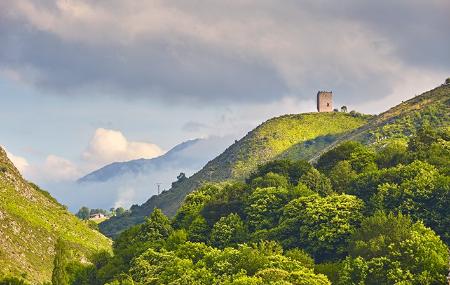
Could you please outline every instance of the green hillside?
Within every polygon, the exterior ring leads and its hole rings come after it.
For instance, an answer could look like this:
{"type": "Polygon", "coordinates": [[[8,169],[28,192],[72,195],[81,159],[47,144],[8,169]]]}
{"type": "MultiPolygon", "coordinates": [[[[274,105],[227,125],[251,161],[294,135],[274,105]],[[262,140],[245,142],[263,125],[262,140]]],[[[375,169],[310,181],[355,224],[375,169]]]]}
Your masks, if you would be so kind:
{"type": "Polygon", "coordinates": [[[243,179],[260,165],[266,162],[280,157],[299,158],[309,159],[314,154],[350,131],[364,125],[370,117],[358,114],[351,114],[335,112],[331,113],[312,113],[281,116],[268,120],[250,132],[243,138],[232,145],[220,155],[210,162],[201,170],[188,179],[175,183],[171,189],[158,196],[154,196],[141,206],[133,208],[133,213],[118,217],[114,217],[105,222],[100,224],[101,231],[107,235],[113,236],[131,225],[143,222],[145,217],[149,215],[155,207],[162,209],[164,213],[170,216],[174,215],[186,195],[192,191],[204,182],[211,182],[224,181],[230,179],[243,179]],[[306,150],[301,152],[292,151],[301,147],[306,150]]]}
{"type": "Polygon", "coordinates": [[[424,93],[400,104],[377,116],[371,117],[355,114],[337,113],[314,113],[294,115],[287,115],[271,119],[262,124],[231,146],[223,153],[210,162],[201,170],[188,179],[177,183],[169,190],[151,198],[141,206],[134,208],[132,212],[120,217],[116,217],[100,224],[100,230],[107,235],[113,236],[131,225],[143,222],[145,217],[149,215],[155,207],[162,209],[164,213],[173,216],[186,195],[191,192],[205,181],[217,182],[233,178],[241,179],[254,170],[257,165],[275,159],[283,158],[296,159],[302,158],[314,162],[325,152],[345,141],[355,140],[370,144],[382,141],[387,138],[406,138],[414,134],[418,128],[424,125],[428,125],[434,128],[450,125],[450,85],[446,84],[424,93]]]}
{"type": "Polygon", "coordinates": [[[53,198],[49,194],[23,179],[18,171],[8,159],[4,150],[0,148],[0,277],[5,276],[20,276],[34,284],[50,282],[53,266],[54,247],[57,239],[61,238],[67,242],[72,250],[75,258],[86,263],[91,254],[100,250],[110,250],[111,241],[98,232],[91,229],[84,223],[71,214],[53,198]]]}
{"type": "Polygon", "coordinates": [[[433,128],[450,127],[450,85],[446,84],[433,89],[393,107],[370,120],[367,124],[341,137],[322,150],[316,153],[310,160],[312,162],[316,161],[322,153],[345,141],[353,140],[362,142],[366,144],[381,142],[387,139],[405,139],[415,134],[418,129],[427,125],[433,128]]]}
{"type": "Polygon", "coordinates": [[[144,223],[133,226],[119,234],[113,245],[114,255],[103,259],[84,271],[90,274],[77,274],[71,284],[211,284],[298,285],[365,284],[396,285],[405,284],[447,285],[450,236],[450,132],[445,113],[423,114],[423,120],[408,130],[414,133],[407,137],[396,136],[377,141],[381,144],[365,144],[355,141],[347,141],[324,153],[314,166],[303,160],[275,160],[258,167],[245,181],[208,183],[188,194],[174,217],[170,219],[156,208],[144,223]],[[431,129],[428,121],[435,117],[436,124],[431,129]]]}

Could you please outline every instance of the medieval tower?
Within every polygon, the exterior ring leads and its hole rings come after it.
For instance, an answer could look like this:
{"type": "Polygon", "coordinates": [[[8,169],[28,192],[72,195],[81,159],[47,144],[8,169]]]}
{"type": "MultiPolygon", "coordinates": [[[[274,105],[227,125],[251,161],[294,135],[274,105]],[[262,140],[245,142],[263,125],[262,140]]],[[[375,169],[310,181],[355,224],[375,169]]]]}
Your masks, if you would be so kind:
{"type": "Polygon", "coordinates": [[[332,92],[330,91],[319,91],[317,94],[317,108],[318,112],[331,112],[333,111],[332,92]]]}

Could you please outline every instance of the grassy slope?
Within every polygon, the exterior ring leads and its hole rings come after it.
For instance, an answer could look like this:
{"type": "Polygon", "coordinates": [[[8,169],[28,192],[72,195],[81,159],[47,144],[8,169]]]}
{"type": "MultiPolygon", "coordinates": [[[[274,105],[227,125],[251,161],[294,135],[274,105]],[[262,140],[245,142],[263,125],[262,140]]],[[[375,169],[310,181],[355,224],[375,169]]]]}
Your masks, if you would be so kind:
{"type": "Polygon", "coordinates": [[[155,207],[161,208],[167,215],[174,215],[185,196],[205,181],[223,181],[229,179],[243,179],[259,165],[279,157],[302,158],[308,159],[312,155],[346,133],[367,123],[367,117],[357,117],[342,113],[307,113],[309,114],[286,115],[268,120],[250,132],[242,139],[238,141],[209,163],[201,170],[188,179],[176,184],[171,190],[164,192],[158,196],[154,196],[141,206],[134,210],[132,214],[120,217],[114,217],[104,223],[100,223],[100,228],[105,234],[113,235],[131,225],[142,222],[155,207]],[[299,147],[309,150],[302,152],[295,152],[294,149],[299,147]]]}
{"type": "Polygon", "coordinates": [[[347,140],[354,140],[369,144],[382,141],[387,138],[406,137],[415,133],[417,129],[424,125],[428,125],[434,128],[450,127],[450,85],[443,85],[417,96],[398,105],[375,117],[366,124],[341,137],[311,157],[311,163],[319,158],[322,153],[347,140]]]}
{"type": "Polygon", "coordinates": [[[54,245],[58,237],[64,238],[70,245],[76,258],[83,260],[92,253],[100,249],[110,250],[110,241],[98,232],[91,229],[60,205],[50,195],[24,180],[11,162],[7,158],[4,150],[0,148],[0,275],[24,276],[33,283],[41,283],[45,281],[50,281],[53,264],[54,245]]]}

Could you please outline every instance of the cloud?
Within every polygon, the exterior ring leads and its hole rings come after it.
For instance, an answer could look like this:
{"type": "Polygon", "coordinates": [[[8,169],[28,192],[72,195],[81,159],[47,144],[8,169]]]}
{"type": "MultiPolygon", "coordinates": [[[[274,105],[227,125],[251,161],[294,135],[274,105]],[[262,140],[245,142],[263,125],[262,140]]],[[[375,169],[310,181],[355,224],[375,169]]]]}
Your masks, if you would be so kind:
{"type": "Polygon", "coordinates": [[[29,164],[27,160],[23,157],[14,155],[6,150],[5,150],[8,157],[15,166],[19,171],[22,175],[24,173],[29,166],[29,164]]]}
{"type": "Polygon", "coordinates": [[[47,156],[43,164],[39,165],[32,165],[25,171],[24,175],[28,178],[28,177],[33,181],[45,182],[49,182],[70,181],[80,176],[81,172],[79,168],[73,163],[65,158],[61,157],[52,154],[47,156]]]}
{"type": "Polygon", "coordinates": [[[30,163],[23,157],[15,155],[9,152],[6,153],[10,159],[22,174],[29,180],[39,183],[56,183],[70,181],[74,181],[83,175],[100,167],[113,162],[124,161],[142,158],[152,158],[163,154],[162,149],[153,143],[129,141],[120,131],[98,128],[95,132],[85,150],[81,155],[81,160],[76,162],[63,157],[52,154],[47,155],[43,161],[38,161],[30,163]]]}
{"type": "Polygon", "coordinates": [[[129,141],[120,131],[98,128],[85,151],[83,152],[82,157],[86,162],[99,166],[114,162],[143,158],[152,158],[164,154],[160,147],[154,144],[145,142],[139,142],[129,141]]]}
{"type": "Polygon", "coordinates": [[[186,132],[197,132],[202,130],[210,128],[205,124],[200,122],[192,121],[188,121],[183,125],[181,129],[186,132]]]}
{"type": "Polygon", "coordinates": [[[0,3],[0,67],[25,82],[62,95],[106,93],[128,98],[144,97],[173,103],[204,104],[221,102],[228,104],[239,102],[274,102],[288,95],[307,100],[317,89],[332,89],[339,92],[342,97],[358,103],[377,99],[390,95],[398,84],[413,74],[450,73],[450,39],[445,36],[450,22],[450,3],[446,0],[421,1],[413,0],[363,2],[355,0],[333,1],[285,1],[282,5],[277,1],[207,1],[203,2],[169,1],[132,1],[44,0],[38,1],[18,0],[0,3]]]}

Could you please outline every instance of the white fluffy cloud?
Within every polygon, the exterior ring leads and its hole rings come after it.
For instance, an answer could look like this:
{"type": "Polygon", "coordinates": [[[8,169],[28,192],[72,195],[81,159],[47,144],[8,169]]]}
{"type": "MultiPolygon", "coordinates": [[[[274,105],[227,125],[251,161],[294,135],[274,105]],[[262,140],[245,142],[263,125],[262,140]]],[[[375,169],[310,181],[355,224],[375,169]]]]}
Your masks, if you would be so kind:
{"type": "Polygon", "coordinates": [[[28,179],[35,182],[53,182],[66,181],[75,179],[79,177],[81,173],[79,169],[75,164],[68,160],[62,157],[57,156],[52,154],[48,155],[42,163],[29,163],[27,159],[21,156],[15,155],[10,152],[6,150],[6,154],[11,161],[23,176],[28,179]]]}
{"type": "Polygon", "coordinates": [[[128,140],[120,131],[98,128],[95,132],[84,152],[81,155],[81,160],[76,162],[53,154],[47,155],[42,162],[30,163],[23,157],[15,155],[7,151],[7,155],[17,168],[27,179],[39,183],[73,181],[85,174],[107,164],[114,162],[143,158],[152,158],[161,155],[163,152],[160,147],[154,144],[146,142],[137,142],[128,140]]]}
{"type": "Polygon", "coordinates": [[[75,179],[81,175],[80,169],[74,163],[69,160],[62,157],[51,154],[46,157],[45,161],[41,164],[31,165],[25,170],[24,175],[29,179],[33,181],[42,182],[50,182],[69,181],[75,179]]]}
{"type": "Polygon", "coordinates": [[[8,157],[11,161],[22,174],[25,172],[29,165],[28,161],[23,157],[14,155],[6,150],[6,153],[8,157]]]}
{"type": "Polygon", "coordinates": [[[82,158],[89,163],[99,166],[110,163],[120,161],[124,161],[142,158],[152,158],[161,155],[163,152],[160,147],[152,143],[129,141],[120,131],[98,128],[96,131],[87,148],[82,154],[82,158]]]}

